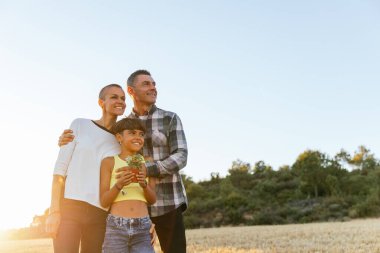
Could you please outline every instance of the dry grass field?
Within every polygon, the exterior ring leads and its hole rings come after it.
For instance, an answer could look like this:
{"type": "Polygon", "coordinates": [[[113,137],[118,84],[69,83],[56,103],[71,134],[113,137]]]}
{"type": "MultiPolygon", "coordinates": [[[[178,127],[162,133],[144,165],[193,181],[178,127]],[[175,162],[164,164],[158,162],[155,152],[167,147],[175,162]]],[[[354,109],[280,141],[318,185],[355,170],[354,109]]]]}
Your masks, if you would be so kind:
{"type": "MultiPolygon", "coordinates": [[[[347,222],[321,223],[290,225],[265,226],[233,227],[187,230],[188,250],[189,253],[201,252],[206,253],[250,253],[311,252],[333,252],[358,253],[363,252],[367,253],[376,252],[380,252],[380,219],[368,219],[364,220],[355,220],[347,222]]],[[[0,253],[53,253],[52,248],[51,241],[46,239],[39,240],[19,241],[0,241],[0,253]]]]}

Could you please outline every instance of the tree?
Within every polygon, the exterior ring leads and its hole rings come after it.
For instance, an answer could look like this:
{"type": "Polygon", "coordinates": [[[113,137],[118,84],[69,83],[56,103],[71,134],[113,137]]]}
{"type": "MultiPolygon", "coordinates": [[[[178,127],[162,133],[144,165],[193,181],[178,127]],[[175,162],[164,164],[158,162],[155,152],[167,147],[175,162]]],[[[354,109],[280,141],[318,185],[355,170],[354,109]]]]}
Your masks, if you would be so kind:
{"type": "Polygon", "coordinates": [[[229,179],[234,187],[237,187],[242,189],[249,190],[251,187],[251,181],[252,171],[251,167],[249,163],[246,163],[240,160],[235,160],[237,161],[233,161],[231,168],[228,170],[229,174],[229,179]]]}
{"type": "Polygon", "coordinates": [[[304,184],[306,191],[310,191],[311,188],[314,192],[314,196],[318,197],[320,193],[325,193],[325,181],[327,176],[327,172],[326,168],[329,162],[325,154],[318,151],[308,150],[299,155],[296,161],[292,167],[295,172],[299,175],[301,179],[304,184]]]}
{"type": "Polygon", "coordinates": [[[261,178],[270,177],[272,174],[273,170],[271,166],[264,163],[266,162],[263,161],[258,161],[257,163],[256,161],[253,171],[254,171],[253,173],[255,178],[261,178]]]}
{"type": "Polygon", "coordinates": [[[342,149],[339,153],[335,156],[337,161],[341,163],[346,163],[350,165],[354,170],[359,170],[364,174],[368,174],[369,171],[374,170],[378,165],[379,167],[379,162],[370,151],[369,148],[368,150],[364,145],[358,147],[358,150],[354,152],[353,156],[352,156],[346,151],[342,149]]]}

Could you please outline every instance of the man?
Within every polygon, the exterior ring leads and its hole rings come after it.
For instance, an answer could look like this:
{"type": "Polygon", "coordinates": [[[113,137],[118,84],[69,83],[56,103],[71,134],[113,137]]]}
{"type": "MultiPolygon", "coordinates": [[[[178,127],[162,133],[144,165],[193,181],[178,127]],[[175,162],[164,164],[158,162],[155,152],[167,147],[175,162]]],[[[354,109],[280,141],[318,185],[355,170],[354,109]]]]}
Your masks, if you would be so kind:
{"type": "Polygon", "coordinates": [[[150,215],[153,222],[156,226],[156,231],[161,245],[161,249],[166,253],[176,252],[177,253],[186,252],[186,245],[185,230],[182,213],[187,207],[187,198],[181,176],[179,172],[187,164],[187,144],[180,118],[175,113],[163,110],[155,106],[157,95],[156,84],[148,71],[144,70],[138,70],[131,74],[127,81],[127,92],[132,97],[134,105],[132,112],[129,117],[138,118],[144,122],[147,130],[143,152],[144,156],[154,158],[146,163],[147,171],[147,176],[151,177],[156,179],[156,190],[157,200],[155,204],[150,207],[150,215]]]}
{"type": "MultiPolygon", "coordinates": [[[[175,113],[163,110],[155,106],[157,95],[156,83],[149,72],[145,70],[137,70],[128,77],[127,84],[127,92],[132,97],[134,105],[133,109],[129,117],[138,118],[144,122],[146,128],[145,143],[143,149],[143,153],[146,158],[147,176],[156,179],[156,190],[157,200],[155,204],[150,207],[150,216],[154,224],[160,242],[161,248],[164,253],[179,253],[186,252],[186,243],[185,230],[182,213],[187,209],[187,198],[181,176],[179,172],[187,164],[187,145],[184,132],[180,118],[175,113]]],[[[70,134],[64,134],[60,139],[60,145],[64,144],[71,140],[70,134]]]]}

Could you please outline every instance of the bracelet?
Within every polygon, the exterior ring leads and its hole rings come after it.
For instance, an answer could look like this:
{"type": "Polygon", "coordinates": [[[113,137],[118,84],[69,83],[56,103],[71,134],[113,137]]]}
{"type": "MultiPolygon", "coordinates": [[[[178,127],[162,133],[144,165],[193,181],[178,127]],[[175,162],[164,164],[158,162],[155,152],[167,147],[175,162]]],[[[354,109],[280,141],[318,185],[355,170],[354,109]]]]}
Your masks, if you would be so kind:
{"type": "Polygon", "coordinates": [[[123,189],[121,188],[115,183],[115,186],[118,191],[121,191],[123,189]]]}
{"type": "Polygon", "coordinates": [[[144,189],[146,189],[148,184],[146,183],[148,182],[144,182],[144,186],[140,186],[144,189]]]}

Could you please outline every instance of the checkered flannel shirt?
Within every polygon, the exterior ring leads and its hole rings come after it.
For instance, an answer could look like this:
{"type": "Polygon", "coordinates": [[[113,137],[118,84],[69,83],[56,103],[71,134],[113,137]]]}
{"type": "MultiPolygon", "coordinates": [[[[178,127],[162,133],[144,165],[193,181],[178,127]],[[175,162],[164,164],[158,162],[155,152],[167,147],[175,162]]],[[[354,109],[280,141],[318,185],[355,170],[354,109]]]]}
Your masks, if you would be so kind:
{"type": "Polygon", "coordinates": [[[155,162],[146,162],[147,172],[147,176],[155,178],[156,182],[156,203],[149,207],[150,215],[152,217],[160,216],[181,207],[184,212],[188,204],[185,189],[179,171],[184,168],[187,162],[187,157],[188,153],[186,139],[180,118],[175,113],[163,110],[153,105],[147,116],[139,116],[133,110],[129,117],[138,118],[144,122],[146,127],[145,140],[143,151],[144,156],[149,156],[153,158],[155,162]]]}

